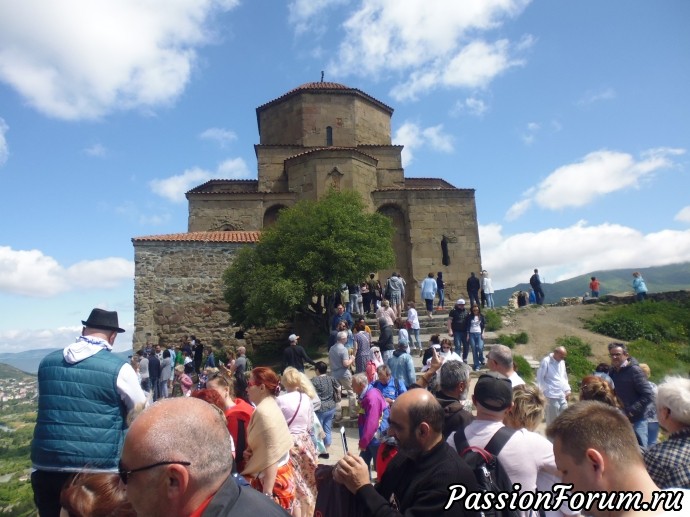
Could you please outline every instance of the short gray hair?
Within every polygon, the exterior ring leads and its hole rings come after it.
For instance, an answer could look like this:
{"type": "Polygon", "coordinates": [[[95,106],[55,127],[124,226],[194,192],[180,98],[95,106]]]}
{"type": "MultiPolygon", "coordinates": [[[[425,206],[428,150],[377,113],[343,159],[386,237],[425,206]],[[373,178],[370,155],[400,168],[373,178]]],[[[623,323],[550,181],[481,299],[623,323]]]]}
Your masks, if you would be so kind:
{"type": "Polygon", "coordinates": [[[392,373],[388,365],[382,364],[384,365],[380,365],[377,369],[377,373],[380,374],[384,374],[387,376],[391,376],[391,372],[392,373]]]}
{"type": "Polygon", "coordinates": [[[659,410],[664,407],[671,409],[671,418],[676,421],[687,426],[690,425],[690,380],[679,376],[667,376],[664,380],[658,387],[657,396],[657,406],[659,410]]]}
{"type": "Polygon", "coordinates": [[[493,345],[489,353],[490,357],[495,361],[501,366],[505,368],[510,368],[513,364],[513,357],[512,352],[510,348],[504,345],[498,344],[493,345]]]}
{"type": "Polygon", "coordinates": [[[440,386],[442,391],[450,391],[456,389],[459,383],[464,382],[465,384],[465,392],[467,392],[471,368],[466,363],[458,361],[445,361],[441,367],[440,372],[440,386]]]}
{"type": "Polygon", "coordinates": [[[355,383],[362,386],[366,386],[368,383],[368,379],[366,373],[357,373],[352,376],[352,381],[353,385],[355,383]]]}
{"type": "Polygon", "coordinates": [[[348,333],[345,331],[339,331],[337,334],[337,341],[343,343],[347,341],[348,337],[348,333]]]}

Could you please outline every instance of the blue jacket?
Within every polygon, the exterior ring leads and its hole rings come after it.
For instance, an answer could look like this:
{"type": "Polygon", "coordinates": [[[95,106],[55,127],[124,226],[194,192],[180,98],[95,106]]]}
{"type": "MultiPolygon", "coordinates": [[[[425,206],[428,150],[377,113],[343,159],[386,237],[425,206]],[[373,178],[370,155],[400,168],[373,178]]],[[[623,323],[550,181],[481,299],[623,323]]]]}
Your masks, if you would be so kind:
{"type": "Polygon", "coordinates": [[[45,471],[116,471],[126,431],[126,409],[117,390],[117,377],[125,361],[105,350],[74,364],[66,363],[61,349],[45,357],[41,362],[38,373],[39,396],[37,421],[31,446],[31,461],[34,468],[45,471]]]}

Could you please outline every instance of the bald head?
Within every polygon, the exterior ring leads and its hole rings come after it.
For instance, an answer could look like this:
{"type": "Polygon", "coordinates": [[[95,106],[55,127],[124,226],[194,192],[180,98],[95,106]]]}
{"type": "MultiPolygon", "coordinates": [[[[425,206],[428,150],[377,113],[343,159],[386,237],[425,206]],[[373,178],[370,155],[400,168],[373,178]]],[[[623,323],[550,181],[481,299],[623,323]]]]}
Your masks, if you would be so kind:
{"type": "Polygon", "coordinates": [[[404,393],[397,398],[394,403],[396,409],[404,414],[408,417],[410,428],[414,429],[423,423],[426,423],[434,434],[441,435],[444,421],[444,414],[443,409],[438,401],[429,391],[422,389],[413,389],[404,393]]]}
{"type": "Polygon", "coordinates": [[[175,460],[192,462],[188,468],[193,486],[216,485],[227,477],[232,468],[231,441],[225,418],[214,406],[200,399],[184,397],[176,397],[158,401],[135,418],[127,434],[122,455],[128,466],[175,460]],[[219,453],[226,450],[227,454],[219,453]]]}

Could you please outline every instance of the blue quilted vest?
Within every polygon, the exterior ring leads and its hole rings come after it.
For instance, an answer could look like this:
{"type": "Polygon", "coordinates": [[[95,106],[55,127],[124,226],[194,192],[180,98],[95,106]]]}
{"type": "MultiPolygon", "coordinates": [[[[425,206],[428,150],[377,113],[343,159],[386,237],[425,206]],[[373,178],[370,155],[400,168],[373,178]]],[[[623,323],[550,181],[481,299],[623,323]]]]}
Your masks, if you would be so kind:
{"type": "Polygon", "coordinates": [[[48,355],[41,362],[38,373],[39,396],[38,401],[38,414],[31,449],[32,466],[38,470],[53,471],[116,471],[126,431],[126,409],[116,388],[118,374],[125,361],[105,350],[75,364],[68,364],[63,357],[63,351],[59,350],[48,355]]]}

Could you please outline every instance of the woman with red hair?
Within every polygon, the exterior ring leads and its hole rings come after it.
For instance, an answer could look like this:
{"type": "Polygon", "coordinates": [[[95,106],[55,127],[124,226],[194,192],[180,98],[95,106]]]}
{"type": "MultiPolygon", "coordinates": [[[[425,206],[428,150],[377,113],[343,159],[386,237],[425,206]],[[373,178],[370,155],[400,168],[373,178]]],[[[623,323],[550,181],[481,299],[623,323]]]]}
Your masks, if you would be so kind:
{"type": "Polygon", "coordinates": [[[293,445],[293,439],[284,416],[275,400],[280,390],[278,377],[270,368],[258,367],[251,370],[247,390],[249,398],[256,408],[251,417],[247,433],[247,448],[244,454],[247,463],[242,473],[250,482],[253,487],[270,497],[288,511],[292,511],[295,497],[294,471],[290,461],[290,450],[293,445]]]}

